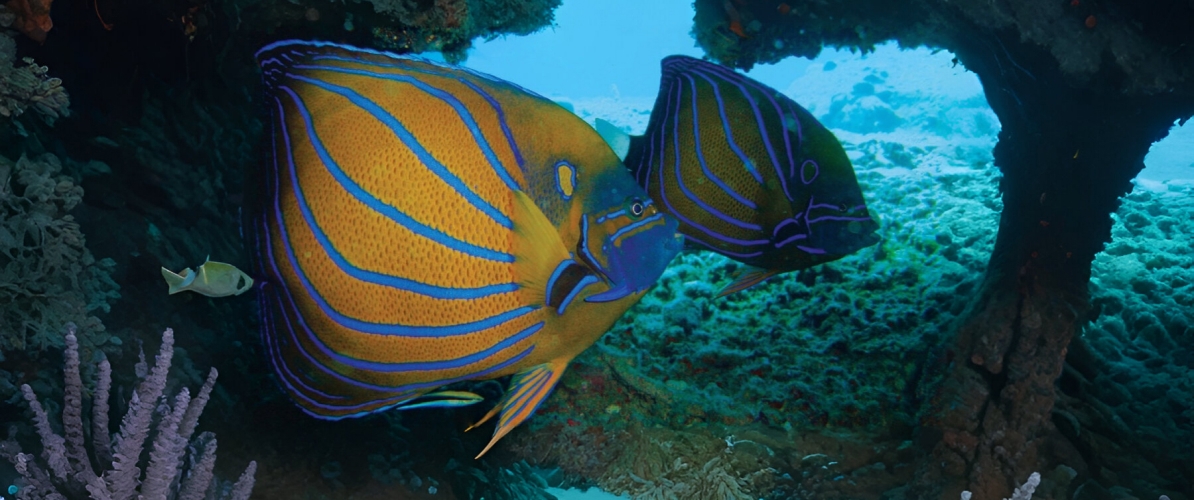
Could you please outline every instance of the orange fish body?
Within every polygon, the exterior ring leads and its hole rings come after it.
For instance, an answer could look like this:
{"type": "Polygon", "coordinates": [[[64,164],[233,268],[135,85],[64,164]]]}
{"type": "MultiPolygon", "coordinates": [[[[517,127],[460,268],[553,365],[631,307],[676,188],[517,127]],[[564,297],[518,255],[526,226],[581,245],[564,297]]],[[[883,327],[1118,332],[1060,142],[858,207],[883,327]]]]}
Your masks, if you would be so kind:
{"type": "Polygon", "coordinates": [[[512,84],[482,74],[414,58],[320,42],[285,41],[269,45],[258,53],[271,111],[270,159],[262,170],[260,202],[251,219],[256,273],[262,277],[262,336],[282,387],[305,412],[321,418],[338,419],[389,409],[473,404],[481,397],[461,391],[433,391],[452,382],[515,375],[510,390],[490,415],[502,414],[489,447],[530,415],[551,391],[569,361],[595,341],[648,289],[678,250],[675,220],[658,212],[603,141],[584,122],[556,104],[512,84]]]}

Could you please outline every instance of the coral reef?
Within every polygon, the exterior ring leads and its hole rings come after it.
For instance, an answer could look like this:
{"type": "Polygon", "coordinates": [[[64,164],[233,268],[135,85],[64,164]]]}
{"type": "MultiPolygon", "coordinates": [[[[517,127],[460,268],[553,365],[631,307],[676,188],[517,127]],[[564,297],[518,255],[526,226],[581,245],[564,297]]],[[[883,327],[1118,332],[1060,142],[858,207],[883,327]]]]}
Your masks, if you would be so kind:
{"type": "Polygon", "coordinates": [[[1182,499],[1181,490],[1190,488],[1185,478],[1194,476],[1194,452],[1185,443],[1194,442],[1194,355],[1194,257],[1188,242],[1194,237],[1194,225],[1189,214],[1194,213],[1194,186],[1171,184],[1151,189],[1138,184],[1114,216],[1113,243],[1095,258],[1091,279],[1092,320],[1073,341],[1067,357],[1067,367],[1059,383],[1061,394],[1053,419],[1059,430],[1075,443],[1090,468],[1089,491],[1127,488],[1151,498],[1163,494],[1182,499]]]}
{"type": "MultiPolygon", "coordinates": [[[[61,79],[48,76],[48,68],[35,64],[31,58],[25,57],[21,61],[24,65],[17,65],[16,48],[15,40],[0,31],[0,116],[9,119],[17,118],[30,109],[34,110],[45,123],[52,125],[57,118],[69,115],[69,97],[61,83],[61,79]]],[[[0,29],[6,27],[4,6],[0,6],[0,29]]]]}
{"type": "Polygon", "coordinates": [[[80,361],[74,325],[70,325],[65,340],[64,370],[65,392],[61,425],[64,433],[60,436],[54,429],[45,410],[28,384],[21,388],[32,413],[42,447],[40,463],[31,455],[22,453],[14,435],[0,446],[0,454],[12,462],[27,483],[18,492],[18,499],[58,499],[79,498],[127,500],[134,498],[149,500],[224,498],[231,500],[247,500],[253,487],[256,462],[251,462],[237,481],[229,487],[214,479],[216,441],[212,433],[203,433],[191,440],[199,418],[211,395],[218,374],[214,368],[193,400],[185,387],[172,398],[165,396],[167,377],[173,356],[173,330],[163,331],[161,348],[153,366],[133,393],[118,434],[110,436],[108,413],[111,388],[111,367],[106,359],[99,361],[92,407],[92,444],[90,453],[85,444],[86,429],[83,420],[83,385],[80,372],[80,361]],[[153,436],[144,470],[140,469],[148,437],[153,436]],[[102,469],[93,469],[93,459],[102,469]]]}
{"type": "Polygon", "coordinates": [[[525,35],[551,24],[553,10],[560,5],[560,0],[437,0],[430,2],[411,0],[365,0],[372,4],[376,12],[397,21],[394,25],[384,25],[373,28],[374,38],[381,46],[398,51],[419,53],[430,51],[442,52],[449,61],[461,61],[474,38],[491,38],[507,34],[525,35]]]}
{"type": "MultiPolygon", "coordinates": [[[[108,276],[113,262],[106,259],[96,260],[88,249],[79,225],[70,213],[81,200],[84,191],[68,177],[60,174],[62,167],[57,157],[48,154],[38,158],[21,157],[15,164],[0,156],[0,358],[14,356],[24,359],[38,359],[45,349],[62,347],[62,332],[68,322],[79,325],[79,336],[85,357],[90,360],[98,349],[118,350],[121,340],[108,334],[95,314],[107,310],[119,296],[119,286],[108,276]]],[[[14,396],[16,388],[10,380],[18,374],[0,369],[0,398],[7,400],[14,396]]],[[[30,379],[36,377],[36,372],[27,372],[20,376],[30,379]]]]}
{"type": "Polygon", "coordinates": [[[922,463],[921,485],[944,500],[967,488],[982,498],[1008,497],[1017,481],[1043,462],[1060,461],[1075,453],[1073,445],[1059,435],[1049,419],[1068,346],[1091,307],[1087,287],[1094,257],[1112,237],[1110,216],[1142,167],[1149,145],[1165,136],[1173,122],[1194,116],[1194,54],[1181,49],[1194,40],[1194,6],[1178,1],[1146,5],[1127,1],[1087,2],[1038,2],[1030,0],[932,0],[904,3],[858,0],[845,2],[799,1],[790,2],[698,0],[694,34],[712,58],[740,68],[790,55],[812,55],[826,44],[870,51],[878,41],[895,40],[905,46],[925,45],[954,51],[959,62],[977,74],[1002,127],[993,156],[1004,177],[999,181],[1004,205],[999,232],[981,285],[969,292],[970,304],[950,332],[954,339],[944,355],[950,362],[928,376],[935,388],[920,423],[924,441],[937,443],[922,463]]]}

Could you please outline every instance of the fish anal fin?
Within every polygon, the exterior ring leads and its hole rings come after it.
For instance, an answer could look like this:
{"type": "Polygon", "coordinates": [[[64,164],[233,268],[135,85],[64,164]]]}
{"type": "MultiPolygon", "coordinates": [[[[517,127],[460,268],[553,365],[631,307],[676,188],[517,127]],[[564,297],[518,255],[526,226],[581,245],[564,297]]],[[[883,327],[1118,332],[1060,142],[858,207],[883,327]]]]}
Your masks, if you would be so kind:
{"type": "Polygon", "coordinates": [[[486,453],[505,435],[532,416],[536,410],[549,396],[569,363],[569,359],[558,359],[542,364],[533,366],[519,372],[513,377],[509,390],[497,407],[470,428],[474,428],[500,412],[496,428],[490,442],[477,456],[478,459],[486,453]]]}
{"type": "Polygon", "coordinates": [[[440,391],[423,395],[399,406],[398,409],[406,410],[407,409],[436,407],[436,408],[468,406],[482,401],[484,398],[477,394],[465,391],[440,391]]]}
{"type": "Polygon", "coordinates": [[[779,270],[774,270],[764,269],[752,266],[746,266],[746,268],[740,271],[734,276],[734,280],[718,293],[718,298],[726,296],[736,292],[750,288],[779,273],[779,270]]]}
{"type": "Polygon", "coordinates": [[[561,263],[571,259],[557,229],[529,196],[521,191],[514,191],[514,209],[512,215],[515,235],[512,251],[515,259],[514,266],[514,280],[519,286],[526,303],[543,305],[547,303],[546,290],[554,272],[561,263]]]}

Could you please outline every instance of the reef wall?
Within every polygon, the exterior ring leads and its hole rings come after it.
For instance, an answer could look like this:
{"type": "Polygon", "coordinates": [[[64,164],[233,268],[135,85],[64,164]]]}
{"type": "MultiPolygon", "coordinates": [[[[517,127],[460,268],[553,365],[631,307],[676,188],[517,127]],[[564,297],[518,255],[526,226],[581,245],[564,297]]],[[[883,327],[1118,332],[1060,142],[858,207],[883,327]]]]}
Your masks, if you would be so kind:
{"type": "Polygon", "coordinates": [[[951,366],[942,372],[929,409],[921,416],[920,441],[933,451],[922,460],[918,480],[925,494],[953,499],[964,488],[981,498],[1002,498],[1041,464],[1082,461],[1072,444],[1058,437],[1050,417],[1056,398],[1053,384],[1061,374],[1070,340],[1087,319],[1091,307],[1087,289],[1093,258],[1111,238],[1111,218],[1152,143],[1164,137],[1174,122],[1194,115],[1194,52],[1184,49],[1194,38],[1194,5],[1181,1],[1153,2],[1103,1],[1042,2],[1025,0],[884,2],[864,0],[840,2],[801,1],[697,0],[694,34],[713,59],[742,68],[792,55],[812,56],[825,44],[870,51],[877,42],[893,39],[906,46],[925,45],[953,50],[959,62],[977,74],[1002,125],[993,158],[1004,175],[1000,185],[1005,206],[983,284],[973,293],[969,309],[956,324],[956,339],[944,355],[951,366]]]}

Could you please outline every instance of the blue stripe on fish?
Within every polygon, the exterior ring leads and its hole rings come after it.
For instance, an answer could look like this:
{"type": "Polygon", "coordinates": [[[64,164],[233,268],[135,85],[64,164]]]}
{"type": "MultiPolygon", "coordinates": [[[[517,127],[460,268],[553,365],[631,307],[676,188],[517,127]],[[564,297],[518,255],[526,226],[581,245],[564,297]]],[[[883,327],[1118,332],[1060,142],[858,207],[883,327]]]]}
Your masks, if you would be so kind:
{"type": "Polygon", "coordinates": [[[624,226],[611,234],[608,240],[614,242],[616,246],[619,240],[625,235],[648,224],[659,221],[664,220],[664,214],[660,212],[654,215],[624,226]]]}
{"type": "MultiPolygon", "coordinates": [[[[345,316],[327,303],[322,296],[309,281],[299,264],[290,244],[284,245],[291,265],[307,293],[328,318],[342,326],[365,333],[418,337],[437,337],[467,335],[491,328],[534,311],[538,307],[526,306],[513,309],[478,321],[460,324],[439,326],[418,326],[372,323],[345,316]]],[[[307,126],[309,139],[315,144],[319,139],[313,135],[311,119],[298,96],[290,88],[280,87],[293,97],[307,126]]],[[[275,205],[277,221],[284,240],[290,241],[280,207],[275,205]]],[[[292,171],[294,170],[288,129],[283,121],[282,128],[282,135],[285,139],[288,158],[292,171]]],[[[318,143],[317,150],[322,152],[320,156],[327,165],[332,160],[318,143]]]]}
{"type": "Polygon", "coordinates": [[[596,258],[591,252],[588,246],[587,236],[589,227],[587,217],[582,216],[578,244],[578,252],[583,261],[595,271],[600,273],[604,276],[608,276],[609,272],[596,258]]]}
{"type": "Polygon", "coordinates": [[[571,259],[567,259],[560,262],[554,270],[549,279],[546,286],[545,295],[547,301],[550,302],[554,292],[554,288],[558,280],[568,266],[572,265],[576,265],[575,261],[571,259]]]}
{"type": "MultiPolygon", "coordinates": [[[[395,69],[445,78],[456,81],[464,85],[488,102],[495,112],[504,135],[514,155],[519,168],[523,168],[525,160],[513,137],[512,132],[509,128],[504,110],[498,101],[493,96],[477,85],[469,80],[460,78],[450,73],[412,66],[391,64],[384,64],[371,61],[359,60],[338,56],[323,55],[314,57],[313,60],[327,60],[345,62],[373,67],[395,69]]],[[[468,73],[493,81],[486,76],[469,72],[468,73]]]]}
{"type": "MultiPolygon", "coordinates": [[[[490,249],[459,240],[439,230],[422,223],[402,212],[395,207],[385,203],[356,183],[338,165],[326,150],[314,129],[311,116],[301,98],[290,87],[280,86],[279,89],[290,95],[304,121],[308,137],[328,172],[355,198],[373,210],[387,217],[417,234],[449,248],[471,256],[499,262],[513,262],[515,258],[511,254],[490,249]]],[[[283,123],[283,134],[286,139],[288,152],[291,148],[288,131],[283,123]]]]}
{"type": "Polygon", "coordinates": [[[600,281],[595,276],[586,274],[568,294],[563,300],[557,308],[557,314],[563,315],[567,308],[583,288],[600,281]]]}
{"type": "MultiPolygon", "coordinates": [[[[709,170],[702,153],[701,144],[699,117],[698,96],[695,81],[688,77],[692,104],[692,130],[695,150],[703,171],[709,179],[713,181],[724,192],[733,198],[749,206],[753,209],[758,209],[755,204],[744,198],[709,170]]],[[[749,230],[761,230],[761,225],[737,220],[705,202],[689,190],[684,180],[681,169],[681,162],[677,161],[675,168],[677,184],[685,195],[687,197],[707,212],[728,223],[749,230]]],[[[722,119],[725,127],[728,140],[732,141],[728,123],[723,115],[722,119]]],[[[676,120],[677,126],[676,133],[678,134],[679,116],[676,120]]],[[[752,174],[758,176],[758,173],[752,170],[752,174]]],[[[676,158],[680,157],[678,149],[676,158]]],[[[761,177],[757,178],[762,182],[761,177]]]]}
{"type": "MultiPolygon", "coordinates": [[[[715,99],[718,105],[718,108],[727,142],[730,148],[739,158],[748,172],[752,175],[759,184],[763,184],[764,180],[751,160],[741,149],[733,137],[733,131],[725,113],[724,102],[716,85],[714,85],[715,99]]],[[[698,107],[694,97],[693,109],[695,114],[698,107]]],[[[693,91],[695,92],[695,85],[693,91]]]]}
{"type": "MultiPolygon", "coordinates": [[[[307,324],[299,312],[289,291],[283,288],[281,291],[290,307],[282,303],[283,297],[274,295],[279,309],[298,321],[286,321],[287,329],[293,343],[292,348],[297,350],[315,367],[341,381],[360,388],[385,392],[397,392],[408,394],[424,389],[432,388],[468,379],[468,376],[440,379],[398,386],[381,386],[360,381],[344,375],[315,359],[303,346],[292,326],[297,323],[302,326],[309,340],[325,354],[333,358],[352,359],[339,355],[325,346],[307,324]]],[[[506,361],[474,373],[487,374],[498,371],[526,356],[534,349],[532,345],[506,361]]],[[[544,322],[538,322],[516,335],[520,341],[542,329],[544,322]]],[[[313,404],[327,409],[344,408],[324,405],[309,398],[303,397],[313,404]]],[[[275,361],[285,367],[284,356],[281,355],[279,346],[279,358],[275,361]]],[[[371,368],[365,368],[374,371],[387,371],[392,372],[396,370],[378,370],[371,368]]],[[[347,366],[362,369],[347,363],[343,363],[347,366]]],[[[372,403],[366,403],[358,406],[365,406],[372,403]]],[[[504,347],[512,346],[514,342],[504,347]]],[[[287,369],[287,373],[294,374],[287,369]]]]}
{"type": "MultiPolygon", "coordinates": [[[[473,138],[494,171],[510,191],[523,189],[510,175],[492,149],[472,114],[454,95],[420,80],[404,75],[391,74],[330,66],[295,65],[295,69],[319,70],[394,81],[409,84],[445,102],[455,110],[461,121],[469,130],[473,138]]],[[[361,96],[360,99],[365,100],[371,104],[370,112],[378,116],[374,109],[388,118],[381,120],[394,128],[390,123],[399,123],[397,119],[382,108],[361,96]]],[[[431,165],[421,154],[420,159],[426,164],[431,165]]],[[[428,151],[427,158],[436,161],[428,151]]],[[[512,227],[503,223],[503,227],[512,227]]],[[[480,196],[473,195],[480,201],[480,196]]],[[[448,175],[453,175],[445,169],[448,175]]]]}
{"type": "MultiPolygon", "coordinates": [[[[457,288],[436,286],[405,278],[376,272],[357,267],[344,258],[319,225],[308,203],[297,174],[293,161],[289,161],[291,183],[301,214],[322,248],[340,270],[356,279],[369,283],[391,287],[439,299],[457,300],[481,298],[503,293],[518,291],[518,285],[514,283],[505,283],[473,288],[457,288]]],[[[278,154],[275,147],[274,157],[278,154]]]]}
{"type": "MultiPolygon", "coordinates": [[[[744,246],[763,245],[768,244],[769,240],[743,240],[723,235],[685,216],[671,205],[666,193],[666,185],[663,179],[663,167],[659,171],[658,181],[660,186],[660,197],[670,213],[683,222],[717,240],[727,243],[744,246]]],[[[679,113],[675,114],[673,121],[673,155],[675,159],[675,171],[678,178],[680,173],[681,159],[679,139],[679,113]]],[[[682,94],[676,94],[676,107],[679,108],[682,94]]],[[[669,100],[676,86],[675,83],[669,93],[669,100]]],[[[671,116],[669,104],[669,112],[662,116],[671,116]]]]}
{"type": "Polygon", "coordinates": [[[794,198],[787,185],[787,181],[793,174],[795,158],[790,138],[787,132],[792,129],[791,125],[795,125],[795,130],[797,134],[797,148],[803,141],[802,126],[796,113],[791,108],[791,102],[784,102],[785,109],[781,109],[780,103],[773,97],[770,90],[734,71],[718,65],[695,65],[691,68],[696,74],[716,76],[731,82],[739,89],[750,105],[754,114],[766,148],[776,170],[778,176],[783,184],[783,191],[790,202],[794,198]],[[766,97],[781,123],[783,130],[783,138],[789,166],[789,174],[785,176],[776,158],[759,105],[746,87],[747,86],[766,97]]]}
{"type": "MultiPolygon", "coordinates": [[[[460,179],[435,158],[402,124],[399,120],[379,105],[349,88],[329,83],[317,79],[286,73],[290,78],[319,87],[324,90],[338,94],[369,113],[375,118],[387,126],[419,159],[424,166],[443,180],[472,205],[503,227],[509,229],[513,228],[513,223],[508,217],[474,192],[460,179]]],[[[514,189],[519,189],[517,185],[499,165],[488,145],[481,135],[481,140],[478,144],[499,176],[514,189]]],[[[451,95],[437,90],[442,96],[421,87],[419,88],[450,104],[449,99],[456,100],[451,95]]],[[[480,133],[472,121],[470,128],[476,141],[480,133]]],[[[345,73],[356,74],[346,69],[345,73]]],[[[407,79],[410,84],[416,81],[407,79]]],[[[471,113],[467,117],[471,121],[471,113]]]]}
{"type": "MultiPolygon", "coordinates": [[[[709,168],[704,156],[700,132],[698,96],[695,81],[690,76],[684,75],[689,81],[692,92],[692,106],[693,122],[694,150],[702,171],[708,179],[712,180],[718,187],[732,198],[753,210],[757,210],[757,204],[743,196],[725,182],[713,172],[709,168]]],[[[726,133],[726,141],[733,141],[729,125],[723,110],[721,120],[726,133]]],[[[720,103],[720,99],[716,84],[710,81],[713,86],[714,93],[720,103]]]]}

